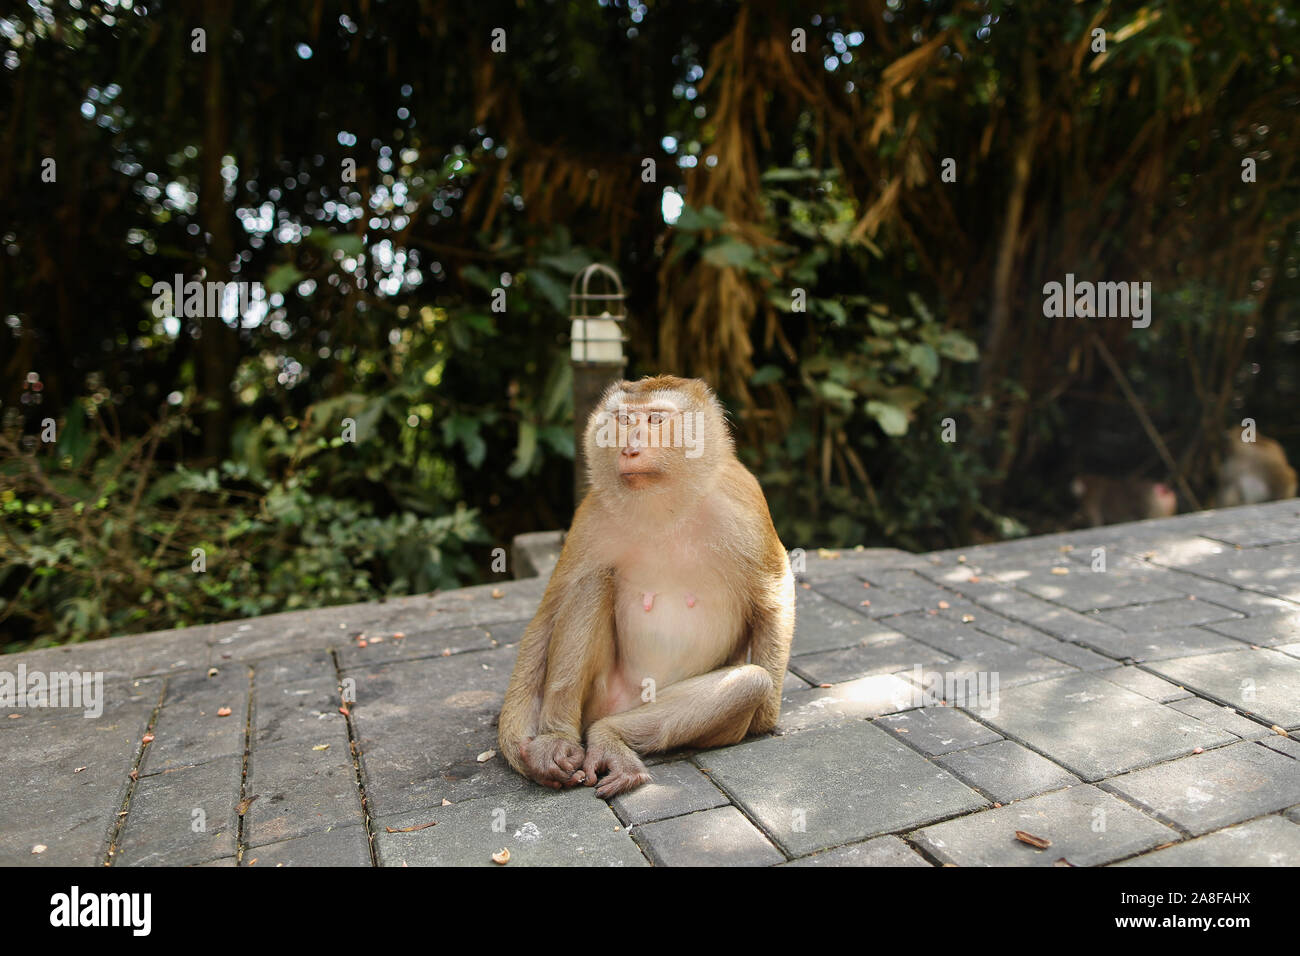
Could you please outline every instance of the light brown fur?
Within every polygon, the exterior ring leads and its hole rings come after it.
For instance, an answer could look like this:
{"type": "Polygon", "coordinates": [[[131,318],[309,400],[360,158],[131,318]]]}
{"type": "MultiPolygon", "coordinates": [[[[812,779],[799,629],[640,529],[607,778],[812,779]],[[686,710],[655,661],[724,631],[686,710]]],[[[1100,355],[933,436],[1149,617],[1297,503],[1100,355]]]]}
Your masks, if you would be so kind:
{"type": "Polygon", "coordinates": [[[651,779],[638,755],[680,747],[730,744],[775,726],[794,625],[794,580],[757,481],[736,458],[720,405],[703,381],[661,376],[612,385],[587,424],[585,446],[591,481],[535,618],[525,632],[499,721],[500,749],[513,768],[542,784],[556,789],[584,782],[608,797],[651,779]],[[633,429],[608,448],[597,441],[608,415],[622,408],[644,423],[651,407],[676,408],[661,425],[633,429]],[[692,457],[690,446],[662,447],[686,436],[681,413],[698,413],[700,455],[692,457]]]}
{"type": "Polygon", "coordinates": [[[1177,497],[1166,484],[1136,479],[1119,479],[1087,474],[1075,478],[1071,487],[1072,493],[1080,499],[1080,508],[1092,527],[1110,524],[1171,516],[1177,512],[1177,497]]]}
{"type": "Polygon", "coordinates": [[[1294,497],[1297,490],[1297,474],[1289,464],[1284,450],[1278,442],[1260,435],[1252,442],[1242,441],[1239,429],[1229,429],[1225,436],[1226,456],[1220,467],[1216,507],[1228,507],[1294,497]]]}

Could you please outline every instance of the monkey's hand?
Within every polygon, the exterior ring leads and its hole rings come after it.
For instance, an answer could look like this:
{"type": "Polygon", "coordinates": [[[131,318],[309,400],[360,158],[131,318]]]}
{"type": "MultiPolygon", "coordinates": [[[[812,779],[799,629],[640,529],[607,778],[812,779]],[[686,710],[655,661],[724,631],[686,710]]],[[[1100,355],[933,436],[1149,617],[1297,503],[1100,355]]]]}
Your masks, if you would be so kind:
{"type": "Polygon", "coordinates": [[[596,794],[603,798],[610,798],[651,781],[651,776],[638,756],[614,733],[597,722],[588,730],[586,752],[583,769],[586,774],[586,786],[596,786],[596,794]]]}
{"type": "Polygon", "coordinates": [[[560,789],[584,782],[583,764],[585,755],[582,747],[573,741],[555,734],[544,734],[523,741],[520,748],[520,756],[529,777],[541,785],[554,789],[560,789]]]}

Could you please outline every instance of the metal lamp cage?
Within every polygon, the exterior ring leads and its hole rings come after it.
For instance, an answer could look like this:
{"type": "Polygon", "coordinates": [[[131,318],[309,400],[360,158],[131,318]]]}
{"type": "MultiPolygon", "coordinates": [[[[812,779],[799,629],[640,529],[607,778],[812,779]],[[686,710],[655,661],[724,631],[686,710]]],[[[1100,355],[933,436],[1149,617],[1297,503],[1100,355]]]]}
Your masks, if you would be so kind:
{"type": "Polygon", "coordinates": [[[627,317],[625,292],[617,271],[608,266],[593,262],[574,276],[570,289],[570,312],[572,337],[571,361],[577,365],[626,365],[624,344],[629,340],[623,329],[627,317]],[[616,341],[619,358],[613,359],[600,354],[611,350],[599,346],[616,341]],[[593,322],[599,323],[598,334],[593,335],[593,322]],[[612,329],[606,322],[617,323],[612,329]]]}

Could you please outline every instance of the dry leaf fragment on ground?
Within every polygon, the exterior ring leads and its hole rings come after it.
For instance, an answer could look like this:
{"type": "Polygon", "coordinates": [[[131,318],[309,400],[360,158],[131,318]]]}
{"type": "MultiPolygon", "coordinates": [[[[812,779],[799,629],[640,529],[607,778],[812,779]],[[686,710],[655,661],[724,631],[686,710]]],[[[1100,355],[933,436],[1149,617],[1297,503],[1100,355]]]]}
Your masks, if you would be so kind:
{"type": "Polygon", "coordinates": [[[413,832],[437,825],[437,821],[430,821],[430,822],[403,828],[399,828],[385,827],[386,832],[391,833],[400,833],[413,832]]]}
{"type": "Polygon", "coordinates": [[[496,755],[496,751],[494,749],[490,749],[481,753],[477,757],[477,762],[484,763],[491,759],[496,755]]]}
{"type": "Polygon", "coordinates": [[[31,853],[35,855],[39,855],[47,850],[47,846],[43,844],[36,844],[32,849],[31,853]]]}
{"type": "Polygon", "coordinates": [[[494,588],[490,595],[495,599],[498,599],[504,597],[505,592],[499,588],[494,588]]]}
{"type": "Polygon", "coordinates": [[[1289,737],[1290,735],[1287,730],[1278,725],[1272,725],[1271,729],[1276,733],[1280,735],[1289,737]]]}
{"type": "Polygon", "coordinates": [[[312,747],[313,751],[324,751],[329,749],[331,745],[329,744],[319,744],[312,747]]]}
{"type": "Polygon", "coordinates": [[[232,709],[229,707],[221,707],[217,712],[217,717],[226,717],[232,715],[232,709]]]}
{"type": "Polygon", "coordinates": [[[258,798],[259,794],[255,794],[241,801],[237,806],[237,813],[240,817],[244,816],[253,802],[258,798]]]}
{"type": "Polygon", "coordinates": [[[509,848],[504,848],[499,852],[492,855],[492,860],[497,863],[503,865],[509,862],[510,856],[509,848]]]}
{"type": "Polygon", "coordinates": [[[151,732],[145,734],[142,738],[142,743],[147,745],[152,742],[155,738],[154,734],[151,732]]]}
{"type": "Polygon", "coordinates": [[[1022,842],[1040,849],[1049,848],[1052,844],[1050,840],[1030,834],[1024,831],[1018,830],[1015,833],[1016,838],[1022,842]]]}
{"type": "Polygon", "coordinates": [[[444,798],[442,801],[442,806],[448,806],[452,805],[452,801],[448,799],[444,798]]]}

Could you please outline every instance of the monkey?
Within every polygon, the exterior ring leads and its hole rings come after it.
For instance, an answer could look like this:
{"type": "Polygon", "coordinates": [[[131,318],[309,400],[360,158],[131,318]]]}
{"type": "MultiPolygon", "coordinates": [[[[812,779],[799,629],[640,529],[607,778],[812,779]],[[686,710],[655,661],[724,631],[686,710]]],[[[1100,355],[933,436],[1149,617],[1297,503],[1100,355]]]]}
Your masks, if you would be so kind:
{"type": "Polygon", "coordinates": [[[1297,490],[1297,474],[1289,464],[1284,450],[1278,442],[1260,435],[1253,441],[1244,441],[1236,428],[1226,432],[1226,456],[1219,469],[1216,507],[1222,508],[1294,497],[1297,490]]]}
{"type": "Polygon", "coordinates": [[[585,784],[607,799],[651,780],[641,756],[676,748],[730,745],[775,727],[794,628],[796,584],[758,481],[738,460],[720,402],[704,381],[662,375],[610,384],[588,420],[583,440],[590,481],[538,610],[523,635],[499,720],[499,749],[514,770],[553,790],[585,784]]]}
{"type": "Polygon", "coordinates": [[[1116,523],[1171,516],[1177,512],[1177,495],[1167,484],[1136,479],[1121,479],[1085,474],[1074,478],[1070,490],[1081,502],[1081,509],[1092,527],[1116,523]]]}

